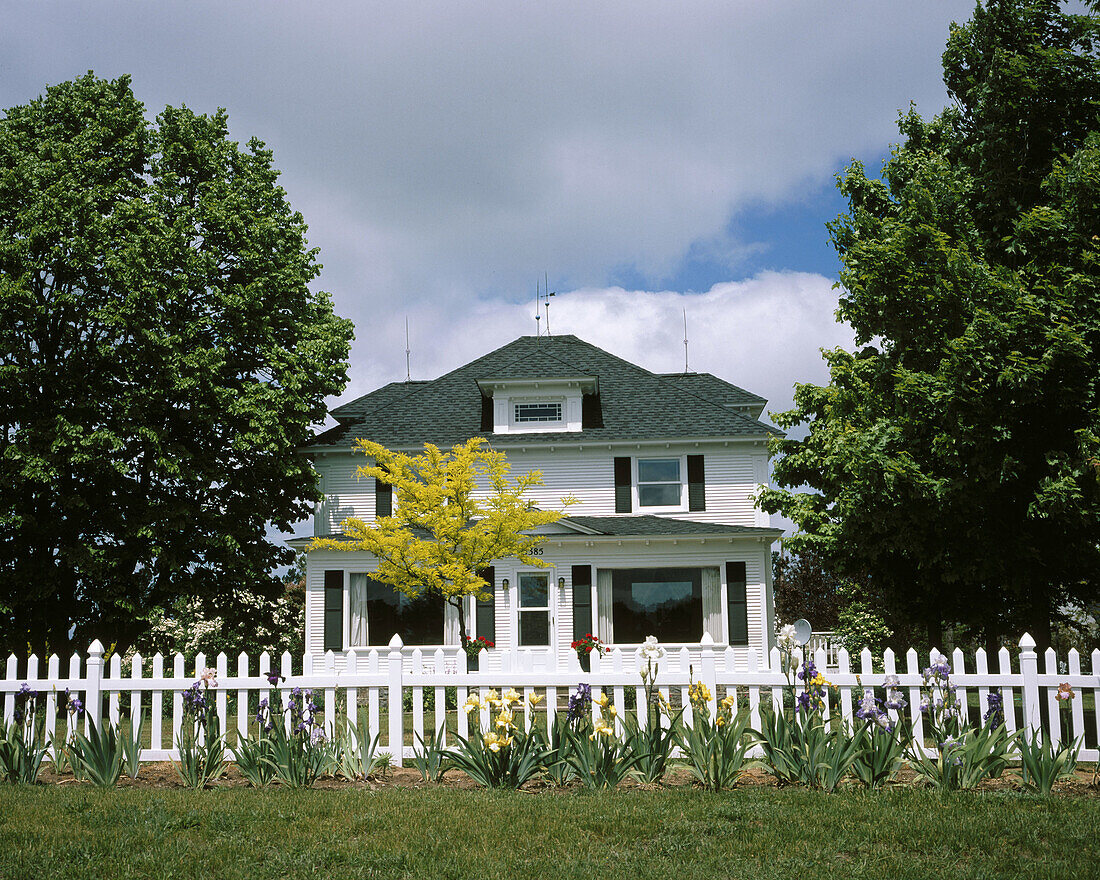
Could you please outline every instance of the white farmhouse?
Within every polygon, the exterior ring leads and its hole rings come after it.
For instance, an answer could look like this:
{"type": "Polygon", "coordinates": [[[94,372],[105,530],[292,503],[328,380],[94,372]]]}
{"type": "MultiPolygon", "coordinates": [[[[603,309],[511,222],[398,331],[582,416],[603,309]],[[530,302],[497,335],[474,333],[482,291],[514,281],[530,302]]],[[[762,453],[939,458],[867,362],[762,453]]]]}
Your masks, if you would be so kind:
{"type": "MultiPolygon", "coordinates": [[[[546,527],[542,555],[549,568],[533,568],[505,558],[483,573],[493,586],[493,602],[470,602],[471,637],[485,636],[497,646],[482,656],[482,668],[498,668],[507,652],[531,652],[538,666],[563,667],[572,662],[571,641],[591,631],[606,645],[631,649],[653,634],[668,648],[697,647],[704,638],[735,649],[767,651],[773,627],[770,550],[779,533],[752,501],[768,477],[767,438],[778,430],[758,420],[767,401],[707,373],[654,374],[573,336],[523,337],[435,380],[393,383],[332,411],[339,425],[316,437],[307,448],[319,474],[324,498],[315,511],[315,535],[335,536],[348,515],[368,520],[392,511],[391,486],[355,478],[362,457],[351,452],[353,439],[367,438],[395,450],[416,453],[429,441],[444,449],[478,435],[508,456],[514,474],[540,470],[545,484],[533,493],[534,502],[550,510],[567,494],[579,500],[559,523],[546,527]]],[[[410,650],[460,652],[457,615],[437,597],[410,599],[371,578],[376,562],[368,552],[314,551],[307,555],[306,646],[313,653],[387,645],[396,632],[410,650]]]]}

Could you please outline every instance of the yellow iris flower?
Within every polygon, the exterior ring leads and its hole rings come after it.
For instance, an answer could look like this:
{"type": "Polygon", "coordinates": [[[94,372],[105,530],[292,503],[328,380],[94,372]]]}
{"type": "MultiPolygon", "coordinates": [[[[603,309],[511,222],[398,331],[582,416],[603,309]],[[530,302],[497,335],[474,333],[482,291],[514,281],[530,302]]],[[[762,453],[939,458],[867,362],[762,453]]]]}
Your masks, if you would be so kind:
{"type": "Polygon", "coordinates": [[[508,747],[513,742],[512,738],[499,735],[494,732],[490,732],[484,736],[483,740],[484,744],[490,751],[497,752],[503,748],[508,747]]]}
{"type": "Polygon", "coordinates": [[[593,732],[590,736],[590,740],[595,740],[598,735],[604,735],[610,737],[614,735],[613,729],[604,722],[600,720],[595,727],[593,732]]]}

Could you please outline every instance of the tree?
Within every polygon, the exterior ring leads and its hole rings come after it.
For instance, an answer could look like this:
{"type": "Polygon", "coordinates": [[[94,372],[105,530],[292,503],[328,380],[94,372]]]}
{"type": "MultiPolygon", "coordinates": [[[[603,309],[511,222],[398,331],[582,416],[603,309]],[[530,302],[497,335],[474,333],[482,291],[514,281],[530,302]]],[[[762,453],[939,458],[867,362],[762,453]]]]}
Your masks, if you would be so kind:
{"type": "Polygon", "coordinates": [[[218,653],[224,652],[233,664],[241,651],[247,653],[253,660],[265,651],[276,657],[287,651],[294,657],[300,657],[304,650],[305,608],[304,554],[300,554],[282,580],[282,594],[273,598],[242,588],[226,595],[199,598],[179,597],[167,607],[155,609],[149,620],[149,625],[131,647],[146,658],[157,652],[167,654],[182,653],[191,664],[198,652],[204,653],[212,666],[218,653]]]}
{"type": "Polygon", "coordinates": [[[899,120],[904,142],[893,150],[880,179],[869,178],[855,161],[839,184],[850,210],[829,226],[842,263],[839,317],[852,325],[860,352],[828,351],[829,386],[797,385],[794,409],[775,418],[782,427],[808,425],[808,434],[775,442],[777,487],[762,496],[764,510],[784,512],[802,529],[796,543],[816,549],[840,575],[867,571],[883,605],[926,625],[932,644],[942,644],[942,623],[959,623],[995,646],[1003,635],[1028,628],[1041,643],[1049,643],[1051,616],[1096,598],[1100,556],[1100,231],[1100,26],[1095,17],[1064,14],[1055,0],[990,0],[966,26],[953,26],[944,57],[945,82],[956,104],[928,122],[911,111],[899,120]]]}
{"type": "MultiPolygon", "coordinates": [[[[511,480],[506,456],[489,448],[483,438],[473,438],[445,453],[428,443],[423,454],[411,456],[393,451],[367,440],[357,440],[355,446],[374,462],[357,468],[357,477],[376,479],[395,487],[395,512],[390,516],[379,516],[371,526],[357,518],[346,518],[341,525],[345,538],[315,539],[310,548],[370,552],[379,560],[373,579],[390,585],[412,599],[424,593],[436,593],[457,610],[463,646],[468,640],[464,602],[467,596],[488,600],[487,581],[478,573],[496,560],[513,557],[528,565],[544,567],[549,564],[532,553],[544,540],[529,531],[559,521],[563,512],[538,510],[524,495],[530,489],[542,484],[540,471],[532,471],[511,480]]],[[[564,498],[563,507],[573,503],[572,498],[564,498]]]]}
{"type": "Polygon", "coordinates": [[[325,416],[324,399],[344,387],[351,323],[335,316],[328,295],[308,288],[320,270],[301,216],[291,209],[264,144],[253,139],[244,148],[229,140],[225,111],[206,116],[171,106],[149,122],[126,77],[106,82],[90,73],[8,111],[0,121],[0,442],[0,638],[3,649],[65,652],[99,638],[124,650],[145,627],[151,614],[181,597],[197,600],[247,589],[271,597],[283,589],[273,569],[292,555],[265,539],[268,522],[284,530],[308,514],[317,491],[311,466],[294,451],[325,416]]]}
{"type": "Polygon", "coordinates": [[[810,548],[799,553],[785,554],[773,553],[773,590],[776,619],[786,624],[801,618],[809,620],[816,630],[827,631],[835,628],[842,600],[843,579],[836,577],[827,569],[819,555],[810,548]]]}

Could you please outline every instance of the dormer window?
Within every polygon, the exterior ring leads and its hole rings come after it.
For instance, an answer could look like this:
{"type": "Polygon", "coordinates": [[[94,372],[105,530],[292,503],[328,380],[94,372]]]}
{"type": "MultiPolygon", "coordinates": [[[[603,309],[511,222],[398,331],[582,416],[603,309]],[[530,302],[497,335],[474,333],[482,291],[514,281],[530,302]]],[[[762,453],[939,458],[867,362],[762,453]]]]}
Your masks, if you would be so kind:
{"type": "Polygon", "coordinates": [[[490,428],[494,434],[527,434],[576,432],[584,429],[582,400],[584,396],[598,394],[598,380],[593,376],[579,375],[543,378],[498,378],[477,380],[482,396],[482,431],[490,428]]]}
{"type": "Polygon", "coordinates": [[[560,423],[562,419],[562,402],[541,402],[517,403],[514,406],[514,420],[515,424],[528,423],[560,423]]]}

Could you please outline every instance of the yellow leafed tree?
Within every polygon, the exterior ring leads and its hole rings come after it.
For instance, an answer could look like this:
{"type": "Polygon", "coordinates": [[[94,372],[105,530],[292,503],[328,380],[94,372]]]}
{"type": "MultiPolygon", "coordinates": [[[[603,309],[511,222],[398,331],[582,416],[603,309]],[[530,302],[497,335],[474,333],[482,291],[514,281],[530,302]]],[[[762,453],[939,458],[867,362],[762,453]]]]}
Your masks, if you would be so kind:
{"type": "MultiPolygon", "coordinates": [[[[506,454],[492,450],[484,438],[473,438],[445,453],[430,443],[420,455],[405,455],[368,440],[356,440],[355,447],[374,462],[357,468],[357,478],[373,478],[394,487],[394,514],[375,518],[373,525],[351,516],[342,522],[343,538],[315,538],[311,548],[347,551],[368,551],[378,558],[378,566],[371,576],[412,598],[433,591],[457,609],[463,646],[468,640],[464,602],[466,596],[488,599],[487,583],[477,572],[499,559],[516,558],[526,565],[545,567],[549,564],[531,553],[544,540],[530,530],[558,521],[565,512],[539,510],[525,495],[530,488],[542,485],[541,472],[533,471],[512,479],[506,454]]],[[[576,501],[569,497],[561,499],[563,508],[576,501]]]]}

